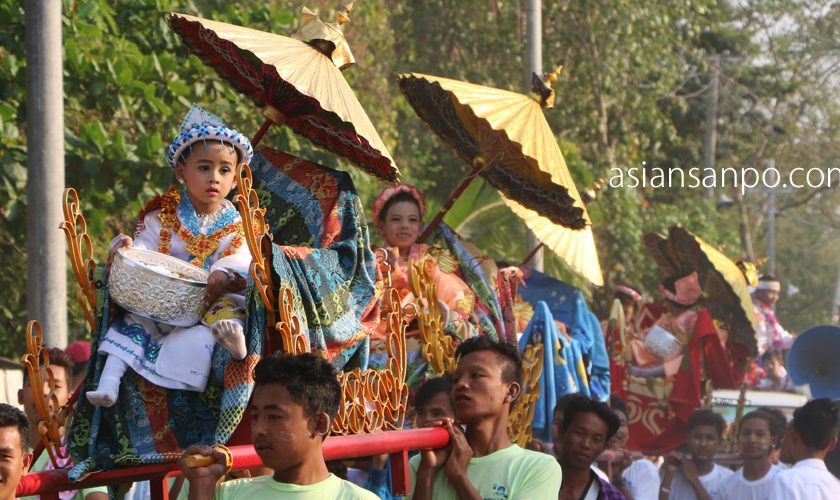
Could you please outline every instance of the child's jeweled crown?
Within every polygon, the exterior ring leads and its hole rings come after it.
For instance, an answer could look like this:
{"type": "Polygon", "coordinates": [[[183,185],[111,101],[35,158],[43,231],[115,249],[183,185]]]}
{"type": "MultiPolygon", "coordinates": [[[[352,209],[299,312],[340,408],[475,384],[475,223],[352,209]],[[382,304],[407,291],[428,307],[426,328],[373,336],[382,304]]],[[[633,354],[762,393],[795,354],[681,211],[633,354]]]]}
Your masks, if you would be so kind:
{"type": "Polygon", "coordinates": [[[172,169],[176,168],[177,161],[185,149],[198,141],[215,140],[231,145],[240,152],[242,162],[250,163],[254,152],[249,139],[239,132],[226,126],[222,119],[194,104],[185,117],[180,127],[180,131],[169,147],[167,153],[167,162],[172,169]]]}

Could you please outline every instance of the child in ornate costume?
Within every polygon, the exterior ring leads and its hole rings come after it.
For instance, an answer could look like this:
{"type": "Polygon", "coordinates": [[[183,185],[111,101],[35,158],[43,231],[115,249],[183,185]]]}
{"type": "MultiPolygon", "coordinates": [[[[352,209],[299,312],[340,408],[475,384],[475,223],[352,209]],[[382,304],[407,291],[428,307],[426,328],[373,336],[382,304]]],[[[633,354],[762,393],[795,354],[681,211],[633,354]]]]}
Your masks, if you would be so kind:
{"type": "MultiPolygon", "coordinates": [[[[402,307],[417,301],[409,286],[409,267],[419,262],[425,266],[436,289],[436,293],[441,309],[445,331],[462,340],[474,335],[475,327],[469,321],[475,306],[475,295],[465,282],[455,274],[457,262],[447,249],[416,243],[423,227],[422,219],[425,213],[425,199],[415,187],[407,184],[385,189],[373,203],[373,218],[378,234],[384,238],[388,248],[388,260],[391,265],[391,282],[393,287],[399,291],[402,307]]],[[[419,332],[415,330],[407,333],[407,350],[409,354],[409,379],[413,378],[417,360],[411,358],[419,355],[419,332]]],[[[373,357],[384,351],[385,325],[381,322],[371,340],[371,352],[373,357]]]]}
{"type": "Polygon", "coordinates": [[[140,214],[134,239],[121,234],[111,242],[111,259],[120,247],[132,247],[151,250],[177,257],[210,271],[203,305],[209,309],[199,323],[189,327],[175,327],[150,320],[128,312],[114,319],[100,343],[98,353],[108,355],[96,391],[87,391],[87,399],[96,406],[112,406],[116,401],[122,376],[129,367],[147,380],[160,387],[202,392],[206,388],[215,341],[229,351],[233,359],[243,359],[246,354],[245,337],[243,332],[244,276],[250,264],[250,254],[245,244],[241,219],[234,205],[225,198],[235,186],[235,170],[238,164],[250,162],[253,152],[249,140],[238,132],[225,126],[219,117],[193,106],[182,123],[179,134],[168,149],[167,159],[183,189],[170,188],[165,194],[152,200],[140,214]]]}
{"type": "Polygon", "coordinates": [[[660,376],[671,377],[675,375],[680,367],[688,340],[693,334],[697,320],[697,313],[694,308],[703,293],[696,272],[683,276],[676,275],[668,277],[661,282],[659,290],[665,300],[666,312],[657,319],[653,327],[646,331],[643,338],[632,339],[629,343],[633,359],[633,363],[628,370],[631,375],[640,376],[660,376]]]}
{"type": "Polygon", "coordinates": [[[455,274],[457,263],[448,251],[416,242],[423,227],[422,219],[425,213],[425,199],[417,189],[407,183],[384,190],[376,200],[373,206],[373,216],[377,231],[386,241],[392,266],[391,278],[393,287],[399,290],[402,306],[415,302],[415,298],[409,287],[409,266],[421,262],[429,271],[430,276],[435,285],[438,299],[441,306],[447,331],[465,339],[470,329],[467,319],[474,309],[475,295],[464,282],[455,274]]]}

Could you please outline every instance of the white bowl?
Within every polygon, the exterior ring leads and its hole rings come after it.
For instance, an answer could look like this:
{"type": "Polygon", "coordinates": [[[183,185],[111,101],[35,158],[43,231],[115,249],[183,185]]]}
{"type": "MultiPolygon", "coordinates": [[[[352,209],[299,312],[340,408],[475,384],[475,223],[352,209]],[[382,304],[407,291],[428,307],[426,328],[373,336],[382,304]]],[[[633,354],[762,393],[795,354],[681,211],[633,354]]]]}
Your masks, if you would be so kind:
{"type": "Polygon", "coordinates": [[[111,298],[123,308],[140,316],[159,322],[175,326],[191,326],[199,322],[204,311],[203,302],[209,272],[180,259],[153,251],[131,248],[121,248],[117,252],[111,267],[108,285],[111,298]]]}

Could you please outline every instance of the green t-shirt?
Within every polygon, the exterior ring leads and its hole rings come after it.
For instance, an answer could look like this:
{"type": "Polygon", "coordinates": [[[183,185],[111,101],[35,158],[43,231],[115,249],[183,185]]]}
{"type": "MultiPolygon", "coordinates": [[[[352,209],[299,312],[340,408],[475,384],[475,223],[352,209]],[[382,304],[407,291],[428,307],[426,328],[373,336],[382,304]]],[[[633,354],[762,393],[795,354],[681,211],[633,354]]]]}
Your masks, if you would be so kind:
{"type": "Polygon", "coordinates": [[[330,473],[328,478],[312,485],[303,486],[278,482],[270,475],[253,478],[238,479],[222,483],[216,490],[215,499],[220,500],[255,500],[285,498],[300,500],[319,500],[324,499],[347,500],[378,500],[378,496],[330,473]]]}
{"type": "MultiPolygon", "coordinates": [[[[28,472],[39,472],[44,471],[49,459],[49,455],[45,449],[39,456],[38,458],[30,468],[28,472]]],[[[108,495],[108,486],[100,486],[98,487],[93,487],[80,490],[77,490],[74,500],[84,500],[85,496],[92,493],[99,492],[108,495]]],[[[37,495],[34,496],[22,497],[18,500],[36,500],[40,497],[37,495]]]]}
{"type": "MultiPolygon", "coordinates": [[[[486,456],[472,458],[467,468],[467,477],[484,500],[511,500],[516,499],[539,500],[554,500],[558,498],[562,475],[561,468],[555,459],[550,455],[523,449],[515,444],[486,456]]],[[[437,470],[433,484],[433,499],[438,500],[459,500],[455,490],[442,468],[437,470]]],[[[410,460],[411,492],[407,499],[413,495],[421,458],[419,454],[410,460]]]]}

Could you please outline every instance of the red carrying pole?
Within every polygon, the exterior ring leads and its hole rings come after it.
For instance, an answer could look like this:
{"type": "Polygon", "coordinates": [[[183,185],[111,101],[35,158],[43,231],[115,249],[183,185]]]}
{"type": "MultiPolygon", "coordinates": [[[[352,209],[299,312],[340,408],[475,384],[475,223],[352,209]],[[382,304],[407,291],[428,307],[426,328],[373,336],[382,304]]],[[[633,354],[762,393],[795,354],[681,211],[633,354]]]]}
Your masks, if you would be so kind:
{"type": "MultiPolygon", "coordinates": [[[[326,460],[342,459],[364,457],[386,453],[393,455],[400,453],[405,458],[409,450],[431,449],[446,446],[449,442],[449,433],[442,427],[383,432],[379,433],[328,437],[323,443],[323,452],[326,460]]],[[[148,480],[160,480],[166,476],[176,476],[181,474],[175,463],[160,463],[94,473],[81,481],[74,483],[68,482],[66,469],[46,471],[28,474],[22,477],[16,491],[16,496],[46,495],[61,491],[148,480]]],[[[252,445],[230,446],[233,459],[233,469],[239,470],[263,465],[252,445]]],[[[395,484],[394,489],[407,488],[407,476],[403,484],[395,484]]],[[[405,465],[397,459],[399,467],[405,472],[405,465]]]]}

